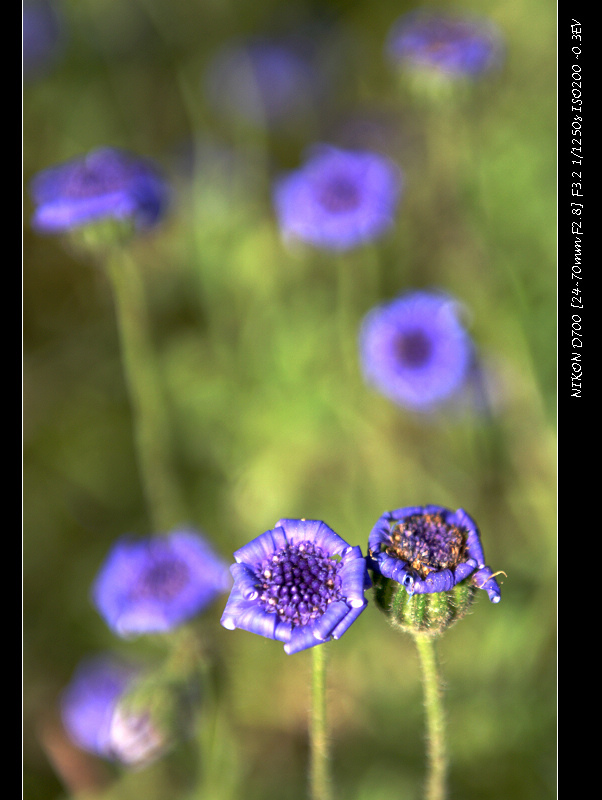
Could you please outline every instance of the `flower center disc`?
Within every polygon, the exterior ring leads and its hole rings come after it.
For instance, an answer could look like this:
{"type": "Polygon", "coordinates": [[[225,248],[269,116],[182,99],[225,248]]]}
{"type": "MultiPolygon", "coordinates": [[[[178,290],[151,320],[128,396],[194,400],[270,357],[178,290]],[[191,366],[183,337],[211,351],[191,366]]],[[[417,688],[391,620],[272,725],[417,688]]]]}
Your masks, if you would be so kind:
{"type": "Polygon", "coordinates": [[[430,572],[452,568],[465,561],[467,535],[463,529],[445,522],[440,514],[416,514],[407,518],[393,527],[390,536],[391,544],[385,548],[385,552],[406,562],[421,578],[425,578],[430,572]]]}
{"type": "Polygon", "coordinates": [[[255,585],[259,593],[259,601],[266,612],[278,614],[282,621],[296,626],[303,625],[321,616],[332,601],[340,599],[341,580],[338,574],[341,567],[341,562],[327,556],[321,548],[308,541],[303,541],[296,544],[284,547],[262,562],[255,572],[258,581],[255,585]]]}
{"type": "Polygon", "coordinates": [[[136,599],[151,598],[163,601],[168,601],[177,596],[185,586],[189,578],[189,571],[187,566],[182,560],[173,560],[158,562],[146,570],[135,590],[134,595],[136,599]]]}
{"type": "Polygon", "coordinates": [[[347,178],[342,176],[338,176],[332,178],[324,183],[319,193],[319,201],[322,207],[329,212],[334,214],[343,213],[355,209],[359,204],[359,195],[357,187],[354,183],[347,178]]]}
{"type": "Polygon", "coordinates": [[[99,154],[93,154],[75,169],[71,175],[65,190],[65,195],[73,199],[83,199],[92,198],[122,190],[127,187],[128,183],[132,176],[131,169],[126,164],[115,163],[104,156],[101,158],[99,154]]]}
{"type": "Polygon", "coordinates": [[[432,350],[432,342],[423,330],[415,329],[403,333],[398,338],[395,344],[397,355],[404,366],[412,368],[418,368],[423,366],[429,360],[432,350]]]}

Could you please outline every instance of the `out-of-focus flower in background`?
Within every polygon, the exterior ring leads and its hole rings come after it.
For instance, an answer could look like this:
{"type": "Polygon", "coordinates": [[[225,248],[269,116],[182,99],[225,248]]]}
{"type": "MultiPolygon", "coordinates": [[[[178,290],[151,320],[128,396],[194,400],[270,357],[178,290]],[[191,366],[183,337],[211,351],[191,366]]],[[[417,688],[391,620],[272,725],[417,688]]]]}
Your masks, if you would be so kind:
{"type": "Polygon", "coordinates": [[[457,395],[464,387],[474,362],[475,353],[472,341],[460,320],[459,303],[449,295],[435,291],[411,291],[374,308],[365,316],[360,328],[359,345],[361,367],[366,381],[395,403],[413,410],[430,411],[457,395]]]}
{"type": "Polygon", "coordinates": [[[200,613],[221,593],[227,591],[232,584],[227,565],[201,536],[190,530],[179,530],[166,535],[138,539],[128,536],[122,537],[111,550],[94,583],[92,593],[94,603],[110,629],[122,637],[169,631],[200,613]]]}
{"type": "Polygon", "coordinates": [[[30,191],[36,207],[32,220],[32,226],[37,232],[50,234],[66,232],[85,225],[108,219],[132,222],[138,228],[150,228],[159,222],[167,208],[169,196],[168,185],[153,162],[112,147],[103,147],[82,156],[40,172],[31,180],[30,191]]]}
{"type": "Polygon", "coordinates": [[[282,235],[285,241],[297,239],[318,247],[338,251],[348,250],[372,241],[386,233],[393,226],[402,188],[402,174],[396,164],[385,156],[374,152],[345,150],[327,145],[317,145],[311,150],[305,163],[298,169],[279,177],[275,182],[273,194],[275,208],[282,235]]]}
{"type": "Polygon", "coordinates": [[[222,626],[232,630],[238,628],[283,642],[285,651],[290,654],[321,644],[327,640],[340,638],[368,605],[363,591],[370,586],[365,560],[359,547],[351,546],[323,522],[317,520],[281,519],[273,529],[265,532],[234,553],[236,563],[230,568],[235,582],[221,619],[222,626]]]}
{"type": "Polygon", "coordinates": [[[56,5],[48,0],[24,0],[22,8],[22,41],[23,75],[24,81],[31,81],[45,74],[55,63],[62,49],[64,36],[64,29],[63,20],[56,5]]]}
{"type": "Polygon", "coordinates": [[[386,45],[388,56],[396,63],[407,69],[432,71],[453,78],[469,77],[475,78],[499,66],[503,50],[501,37],[497,29],[490,20],[478,17],[421,9],[408,13],[397,20],[390,30],[386,45]]]}
{"type": "Polygon", "coordinates": [[[108,655],[89,657],[79,664],[61,698],[61,706],[62,718],[65,729],[74,743],[82,749],[103,757],[112,759],[114,755],[111,736],[111,726],[116,705],[119,699],[136,680],[138,672],[134,667],[108,655]]]}
{"type": "Polygon", "coordinates": [[[140,669],[124,662],[109,653],[90,657],[80,662],[61,698],[61,714],[65,730],[74,744],[82,749],[108,760],[119,762],[129,767],[140,767],[148,765],[163,754],[171,742],[170,738],[154,721],[149,709],[140,708],[135,711],[126,704],[129,695],[144,677],[140,669]]]}
{"type": "Polygon", "coordinates": [[[228,43],[215,52],[208,64],[203,79],[204,92],[210,105],[219,115],[231,120],[244,121],[258,127],[279,126],[301,120],[315,112],[315,104],[318,94],[318,80],[306,50],[285,39],[258,38],[228,43]]]}

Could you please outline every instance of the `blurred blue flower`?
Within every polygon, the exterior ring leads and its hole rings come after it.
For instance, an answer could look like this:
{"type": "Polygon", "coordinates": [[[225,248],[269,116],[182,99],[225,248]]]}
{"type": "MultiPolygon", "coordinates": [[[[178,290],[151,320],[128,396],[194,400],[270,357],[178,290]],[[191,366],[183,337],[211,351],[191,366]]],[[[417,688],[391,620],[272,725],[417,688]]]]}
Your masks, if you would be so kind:
{"type": "Polygon", "coordinates": [[[215,53],[207,67],[204,78],[204,88],[209,101],[214,108],[230,119],[242,119],[259,127],[297,121],[311,110],[315,97],[316,80],[311,62],[304,50],[290,42],[260,38],[226,44],[215,53]]]}
{"type": "Polygon", "coordinates": [[[56,5],[48,0],[24,0],[22,8],[22,39],[23,77],[26,81],[38,77],[53,64],[61,48],[63,33],[63,21],[58,12],[56,5]]]}
{"type": "Polygon", "coordinates": [[[381,236],[392,226],[402,187],[402,178],[400,169],[384,155],[366,151],[343,150],[332,146],[321,145],[314,148],[302,167],[279,178],[274,185],[274,203],[282,234],[285,239],[299,239],[322,248],[343,251],[371,241],[381,236]]]}
{"type": "Polygon", "coordinates": [[[103,655],[86,659],[79,664],[69,684],[62,694],[61,703],[62,720],[66,731],[77,746],[83,749],[106,758],[114,758],[111,742],[111,727],[113,716],[117,702],[135,682],[138,673],[135,668],[107,655],[103,655]]]}
{"type": "Polygon", "coordinates": [[[291,654],[320,644],[330,639],[339,639],[367,606],[363,591],[370,586],[365,560],[359,547],[352,547],[323,522],[316,520],[280,519],[274,528],[262,534],[234,553],[235,563],[230,569],[235,582],[221,619],[222,626],[232,630],[238,628],[283,642],[286,654],[291,654]]]}
{"type": "Polygon", "coordinates": [[[491,602],[498,603],[501,598],[499,586],[489,567],[485,564],[479,529],[473,519],[462,509],[453,511],[437,505],[428,505],[403,508],[384,513],[379,519],[369,535],[368,550],[368,566],[377,574],[401,584],[409,595],[450,591],[456,584],[472,575],[471,584],[485,590],[491,602]]]}
{"type": "Polygon", "coordinates": [[[449,399],[463,387],[469,375],[474,359],[474,350],[472,341],[459,320],[457,302],[448,295],[433,291],[413,291],[374,308],[365,317],[361,325],[359,346],[361,366],[365,379],[384,395],[398,404],[414,410],[431,411],[439,404],[449,399]]]}
{"type": "Polygon", "coordinates": [[[114,546],[94,582],[92,593],[94,603],[110,628],[120,636],[125,637],[138,634],[164,632],[170,630],[201,612],[219,594],[228,590],[231,585],[227,564],[218,556],[203,538],[193,531],[173,531],[168,535],[137,539],[127,536],[121,538],[114,546]]]}
{"type": "Polygon", "coordinates": [[[169,195],[167,184],[153,163],[115,148],[105,147],[60,165],[46,169],[35,176],[30,185],[31,195],[37,207],[32,219],[32,228],[41,233],[58,233],[108,218],[120,220],[130,220],[139,228],[148,228],[156,224],[165,212],[169,195]]]}
{"type": "Polygon", "coordinates": [[[429,10],[417,10],[404,15],[392,26],[387,42],[387,52],[394,61],[415,69],[426,69],[452,77],[476,77],[490,70],[499,64],[502,50],[500,34],[495,26],[487,19],[429,10]]]}
{"type": "Polygon", "coordinates": [[[80,748],[106,759],[120,762],[129,766],[140,766],[149,764],[165,751],[167,741],[145,712],[131,713],[120,707],[123,700],[136,684],[140,676],[138,669],[109,655],[101,655],[86,659],[80,663],[61,698],[61,713],[64,727],[71,740],[80,748]]]}

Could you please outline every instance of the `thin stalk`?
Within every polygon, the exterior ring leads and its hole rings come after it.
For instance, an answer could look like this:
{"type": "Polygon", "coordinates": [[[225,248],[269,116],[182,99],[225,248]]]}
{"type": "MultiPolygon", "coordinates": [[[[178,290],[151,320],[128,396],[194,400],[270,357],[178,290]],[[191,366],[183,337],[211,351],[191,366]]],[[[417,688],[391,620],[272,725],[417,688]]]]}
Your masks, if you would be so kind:
{"type": "Polygon", "coordinates": [[[309,794],[310,800],[333,800],[330,772],[328,738],[326,712],[326,658],[325,645],[319,645],[312,648],[312,691],[310,733],[310,789],[309,794]]]}
{"type": "Polygon", "coordinates": [[[426,715],[427,755],[427,777],[424,798],[428,800],[445,800],[446,794],[447,758],[445,740],[445,724],[442,700],[442,692],[435,651],[435,636],[416,632],[412,634],[416,643],[421,667],[426,715]]]}
{"type": "Polygon", "coordinates": [[[158,532],[165,532],[180,521],[180,502],[172,471],[168,421],[153,348],[143,283],[134,262],[127,253],[120,249],[113,252],[109,259],[108,271],[112,285],[121,346],[123,367],[132,409],[138,465],[149,516],[153,529],[158,532]]]}

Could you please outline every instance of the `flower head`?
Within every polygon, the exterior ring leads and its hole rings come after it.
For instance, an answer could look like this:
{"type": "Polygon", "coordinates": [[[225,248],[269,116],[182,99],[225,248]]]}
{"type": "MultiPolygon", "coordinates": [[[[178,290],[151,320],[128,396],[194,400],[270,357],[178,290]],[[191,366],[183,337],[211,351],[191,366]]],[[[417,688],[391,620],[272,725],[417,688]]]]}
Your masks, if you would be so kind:
{"type": "Polygon", "coordinates": [[[222,626],[232,630],[238,628],[283,642],[286,653],[291,654],[321,644],[327,640],[340,638],[367,606],[363,591],[370,586],[365,560],[359,547],[352,547],[323,522],[317,520],[281,519],[272,530],[268,530],[234,553],[235,562],[230,569],[235,582],[221,620],[222,626]]]}
{"type": "Polygon", "coordinates": [[[111,727],[113,716],[117,702],[135,682],[138,672],[133,667],[109,656],[104,655],[89,658],[81,662],[61,698],[61,709],[64,728],[76,745],[83,749],[106,758],[113,758],[111,727]]]}
{"type": "Polygon", "coordinates": [[[84,659],[77,668],[61,699],[61,711],[64,728],[71,739],[77,746],[98,756],[130,766],[141,766],[149,764],[164,752],[169,741],[144,710],[130,711],[122,704],[141,678],[140,670],[109,655],[103,655],[84,659]]]}
{"type": "Polygon", "coordinates": [[[56,5],[50,0],[24,0],[22,7],[22,34],[23,76],[25,80],[31,80],[43,74],[54,62],[62,46],[63,32],[63,21],[59,14],[56,5]]]}
{"type": "Polygon", "coordinates": [[[138,634],[164,632],[170,630],[201,612],[219,593],[227,591],[231,584],[227,566],[214,552],[205,540],[192,531],[174,531],[168,535],[139,539],[125,536],[116,543],[100,571],[93,586],[93,599],[99,611],[111,629],[120,636],[125,637],[138,634]]]}
{"type": "Polygon", "coordinates": [[[392,401],[411,409],[429,411],[461,389],[468,376],[474,357],[474,349],[470,338],[459,320],[457,302],[447,295],[431,291],[413,291],[372,309],[363,320],[360,332],[360,362],[366,380],[392,401]]]}
{"type": "Polygon", "coordinates": [[[347,250],[378,238],[392,226],[402,186],[401,172],[397,166],[385,156],[373,152],[345,150],[329,146],[319,146],[313,150],[302,167],[277,179],[274,188],[274,204],[284,239],[297,238],[318,247],[334,250],[347,250]]]}
{"type": "Polygon", "coordinates": [[[471,575],[471,585],[485,590],[491,602],[496,604],[501,598],[500,589],[490,569],[485,564],[479,530],[473,519],[462,509],[454,511],[435,505],[402,508],[382,514],[369,535],[368,554],[369,566],[374,572],[403,586],[408,595],[446,592],[471,575]]]}
{"type": "Polygon", "coordinates": [[[451,77],[476,77],[490,70],[499,63],[501,51],[499,31],[487,20],[421,10],[402,16],[392,27],[387,44],[388,54],[393,60],[413,69],[427,69],[451,77]]]}
{"type": "Polygon", "coordinates": [[[111,147],[104,147],[60,165],[45,170],[37,174],[31,182],[31,194],[37,207],[32,219],[32,228],[41,233],[59,233],[109,218],[124,221],[131,221],[139,228],[149,228],[157,223],[165,211],[168,200],[168,186],[152,162],[111,147]]]}

